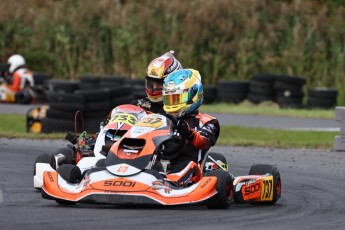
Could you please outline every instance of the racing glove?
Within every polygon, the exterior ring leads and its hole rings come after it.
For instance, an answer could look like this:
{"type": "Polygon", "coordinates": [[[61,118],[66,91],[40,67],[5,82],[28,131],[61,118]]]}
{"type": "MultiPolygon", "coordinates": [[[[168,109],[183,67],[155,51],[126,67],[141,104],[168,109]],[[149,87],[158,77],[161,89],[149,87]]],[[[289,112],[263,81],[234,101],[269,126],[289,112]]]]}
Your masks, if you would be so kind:
{"type": "Polygon", "coordinates": [[[190,142],[194,140],[195,136],[194,130],[190,129],[190,128],[187,122],[183,120],[178,120],[177,125],[177,129],[181,136],[185,137],[186,139],[186,140],[190,141],[190,142]]]}

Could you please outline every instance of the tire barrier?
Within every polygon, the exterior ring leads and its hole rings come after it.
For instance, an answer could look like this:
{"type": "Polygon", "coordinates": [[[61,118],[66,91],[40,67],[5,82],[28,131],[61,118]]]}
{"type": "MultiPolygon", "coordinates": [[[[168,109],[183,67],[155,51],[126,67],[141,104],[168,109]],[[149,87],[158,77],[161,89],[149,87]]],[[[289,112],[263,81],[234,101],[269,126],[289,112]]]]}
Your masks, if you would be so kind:
{"type": "Polygon", "coordinates": [[[285,75],[276,75],[273,87],[275,91],[275,100],[279,105],[282,108],[304,108],[303,103],[304,95],[303,88],[306,82],[306,79],[302,77],[291,76],[285,75]]]}
{"type": "Polygon", "coordinates": [[[337,102],[337,98],[338,94],[337,89],[331,88],[312,88],[314,89],[309,89],[308,92],[307,107],[310,108],[328,109],[333,108],[336,106],[337,102]]]}
{"type": "Polygon", "coordinates": [[[71,82],[59,80],[53,81],[49,83],[49,89],[47,95],[47,102],[49,106],[46,112],[46,116],[42,120],[42,132],[46,133],[74,131],[76,126],[79,131],[85,130],[89,132],[98,132],[100,124],[114,107],[123,104],[129,103],[134,99],[133,90],[133,86],[127,85],[126,86],[124,77],[111,77],[109,76],[95,77],[88,75],[81,76],[81,81],[76,87],[75,82],[71,82]],[[75,125],[75,115],[77,111],[81,112],[83,119],[78,116],[75,125]]]}
{"type": "Polygon", "coordinates": [[[260,103],[264,101],[274,101],[275,99],[275,92],[273,86],[275,79],[275,75],[267,74],[258,74],[253,76],[251,81],[250,82],[248,98],[248,100],[256,104],[260,103]]]}
{"type": "MultiPolygon", "coordinates": [[[[47,119],[42,122],[42,132],[61,132],[72,131],[65,128],[70,127],[73,120],[72,128],[74,129],[74,118],[77,111],[82,112],[84,119],[84,126],[93,129],[89,131],[98,131],[100,122],[105,118],[112,108],[122,104],[131,103],[133,100],[146,97],[145,86],[145,79],[132,79],[128,77],[120,76],[112,76],[82,75],[79,82],[55,79],[49,79],[48,74],[37,74],[43,89],[46,102],[49,106],[45,114],[47,119]]],[[[305,98],[304,87],[306,79],[301,77],[263,73],[259,74],[255,74],[250,81],[223,80],[219,80],[216,86],[204,84],[204,104],[210,104],[216,102],[239,103],[244,100],[248,100],[256,104],[266,101],[271,101],[275,102],[282,108],[304,108],[303,102],[305,98]]],[[[336,104],[337,92],[335,89],[323,88],[315,88],[308,91],[307,108],[333,108],[336,104]]]]}
{"type": "Polygon", "coordinates": [[[219,80],[218,84],[217,85],[217,101],[224,102],[235,103],[239,103],[247,98],[249,89],[249,81],[239,81],[223,80],[219,80]]]}
{"type": "Polygon", "coordinates": [[[204,85],[203,88],[203,94],[204,98],[203,103],[208,104],[210,104],[216,101],[217,97],[217,88],[216,86],[208,85],[204,85]]]}

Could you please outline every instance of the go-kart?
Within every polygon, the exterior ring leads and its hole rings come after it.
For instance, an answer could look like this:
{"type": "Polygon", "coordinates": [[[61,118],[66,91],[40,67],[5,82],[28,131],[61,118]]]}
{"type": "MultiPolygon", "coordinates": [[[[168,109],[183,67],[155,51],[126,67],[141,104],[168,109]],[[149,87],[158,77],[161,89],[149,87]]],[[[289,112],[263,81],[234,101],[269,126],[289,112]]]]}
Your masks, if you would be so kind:
{"type": "Polygon", "coordinates": [[[82,173],[78,166],[67,164],[62,165],[56,170],[43,172],[43,184],[41,192],[43,198],[54,200],[61,205],[72,205],[78,203],[93,203],[126,205],[130,204],[139,205],[145,204],[156,205],[205,205],[209,208],[228,208],[233,201],[240,203],[264,203],[273,204],[280,198],[281,190],[280,174],[275,166],[265,165],[255,165],[251,168],[250,175],[246,176],[235,177],[228,172],[225,158],[222,154],[207,152],[200,166],[203,175],[199,181],[185,186],[180,186],[173,181],[168,180],[164,174],[168,163],[185,144],[185,139],[176,133],[176,119],[169,115],[149,114],[139,121],[116,142],[111,147],[105,159],[100,159],[93,168],[86,170],[82,173]]]}
{"type": "Polygon", "coordinates": [[[88,135],[86,131],[85,131],[80,134],[69,132],[67,133],[66,138],[70,143],[66,147],[58,149],[55,154],[46,153],[38,155],[35,160],[34,167],[34,172],[33,183],[35,188],[40,189],[43,184],[43,171],[52,171],[57,169],[64,164],[70,164],[77,165],[80,169],[83,172],[95,166],[98,160],[104,159],[112,144],[118,140],[134,125],[136,121],[147,115],[146,111],[138,106],[126,104],[115,107],[109,114],[110,118],[106,122],[106,124],[101,123],[99,133],[88,135]]]}

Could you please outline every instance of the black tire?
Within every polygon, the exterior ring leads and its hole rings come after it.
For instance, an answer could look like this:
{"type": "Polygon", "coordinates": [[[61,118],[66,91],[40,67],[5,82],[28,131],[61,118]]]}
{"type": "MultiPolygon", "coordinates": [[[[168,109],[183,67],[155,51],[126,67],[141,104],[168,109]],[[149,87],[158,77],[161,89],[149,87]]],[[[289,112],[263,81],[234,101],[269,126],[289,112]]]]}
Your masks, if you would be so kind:
{"type": "Polygon", "coordinates": [[[103,119],[107,117],[108,113],[108,111],[110,111],[108,107],[107,109],[99,112],[98,111],[96,112],[89,112],[85,113],[85,117],[84,120],[86,121],[92,119],[99,119],[99,118],[103,119]]]}
{"type": "MultiPolygon", "coordinates": [[[[131,95],[118,97],[111,99],[110,104],[110,109],[112,109],[117,106],[125,104],[131,104],[131,102],[135,99],[133,94],[129,94],[131,95]]],[[[140,99],[142,99],[141,97],[140,99]]]]}
{"type": "Polygon", "coordinates": [[[137,86],[141,86],[145,87],[145,79],[132,79],[128,77],[124,79],[124,83],[127,84],[131,85],[131,86],[135,85],[137,86]]]}
{"type": "Polygon", "coordinates": [[[307,100],[307,107],[311,109],[313,108],[326,109],[330,109],[335,107],[337,103],[336,98],[330,99],[332,98],[323,98],[309,97],[307,100]]]}
{"type": "Polygon", "coordinates": [[[24,90],[17,92],[15,95],[15,103],[22,104],[29,104],[33,101],[33,97],[29,90],[24,90]]]}
{"type": "Polygon", "coordinates": [[[276,93],[276,97],[279,98],[290,98],[299,99],[303,99],[305,94],[304,93],[304,92],[299,90],[299,91],[283,90],[277,90],[276,93]]]}
{"type": "Polygon", "coordinates": [[[131,89],[132,94],[135,99],[141,99],[147,97],[146,93],[145,84],[145,83],[142,85],[133,85],[131,89]]]}
{"type": "Polygon", "coordinates": [[[64,103],[79,104],[83,104],[84,102],[84,98],[82,95],[78,95],[70,93],[47,93],[47,98],[48,102],[53,103],[64,103]]]}
{"type": "Polygon", "coordinates": [[[259,94],[249,93],[248,98],[248,100],[256,104],[260,103],[264,101],[272,101],[274,100],[274,96],[272,95],[263,95],[259,94]]]}
{"type": "Polygon", "coordinates": [[[99,88],[99,85],[97,84],[92,83],[88,82],[80,82],[78,85],[78,90],[87,90],[92,89],[99,88]]]}
{"type": "Polygon", "coordinates": [[[203,102],[206,104],[210,104],[214,102],[216,100],[217,96],[217,90],[216,86],[208,85],[204,85],[203,90],[203,102]]]}
{"type": "Polygon", "coordinates": [[[252,80],[257,81],[259,81],[263,83],[264,82],[272,86],[272,85],[276,78],[276,75],[267,73],[261,73],[253,75],[252,80]]]}
{"type": "Polygon", "coordinates": [[[64,159],[63,164],[71,164],[75,165],[75,160],[76,154],[74,150],[68,147],[63,147],[65,148],[61,148],[56,151],[56,154],[62,153],[65,157],[65,161],[64,159]]]}
{"type": "Polygon", "coordinates": [[[273,88],[276,90],[284,90],[282,91],[286,90],[297,91],[301,91],[303,87],[303,85],[288,83],[280,81],[276,81],[273,85],[273,88]]]}
{"type": "Polygon", "coordinates": [[[91,75],[85,74],[86,75],[81,75],[79,78],[80,83],[85,83],[92,84],[94,87],[93,88],[97,85],[98,85],[101,79],[100,77],[95,75],[91,75]]]}
{"type": "Polygon", "coordinates": [[[272,84],[267,84],[266,82],[252,81],[250,83],[249,90],[249,94],[256,94],[268,96],[272,97],[274,96],[274,92],[272,84]]]}
{"type": "Polygon", "coordinates": [[[229,80],[219,80],[218,84],[217,85],[217,89],[221,91],[230,92],[244,93],[248,92],[249,86],[249,81],[239,81],[233,80],[235,81],[229,80]]]}
{"type": "Polygon", "coordinates": [[[81,172],[79,167],[71,164],[62,164],[57,170],[58,174],[65,180],[69,183],[74,184],[75,184],[81,181],[82,177],[81,172]]]}
{"type": "Polygon", "coordinates": [[[33,74],[34,83],[37,87],[37,85],[44,85],[46,81],[50,80],[51,78],[51,77],[48,73],[36,72],[34,73],[33,74]]]}
{"type": "Polygon", "coordinates": [[[86,102],[85,105],[86,110],[84,111],[89,112],[97,112],[108,111],[109,107],[110,107],[109,102],[109,100],[104,100],[106,101],[91,102],[93,101],[89,102],[86,102]]]}
{"type": "Polygon", "coordinates": [[[268,204],[272,205],[276,203],[279,199],[281,196],[281,179],[280,174],[276,166],[265,164],[257,164],[252,166],[249,172],[249,175],[260,175],[271,174],[273,177],[273,199],[272,201],[264,202],[259,203],[261,204],[268,204]]]}
{"type": "Polygon", "coordinates": [[[46,112],[46,117],[49,118],[61,119],[70,120],[74,120],[75,114],[75,112],[63,111],[49,108],[46,112]]]}
{"type": "Polygon", "coordinates": [[[238,81],[220,80],[217,85],[217,100],[220,101],[228,102],[233,103],[238,103],[242,101],[247,97],[249,90],[249,81],[238,81]]]}
{"type": "Polygon", "coordinates": [[[89,119],[85,120],[85,130],[88,130],[89,133],[94,133],[99,132],[100,128],[100,122],[104,121],[104,117],[99,118],[89,119]]]}
{"type": "Polygon", "coordinates": [[[95,88],[97,89],[89,89],[79,90],[75,91],[75,94],[82,95],[84,96],[85,102],[89,102],[94,101],[92,102],[99,101],[108,101],[110,97],[110,94],[109,89],[105,88],[106,89],[101,89],[95,88]]]}
{"type": "Polygon", "coordinates": [[[225,92],[223,92],[218,89],[217,90],[217,100],[221,102],[235,103],[235,104],[239,103],[247,98],[247,93],[232,93],[224,91],[225,92]]]}
{"type": "Polygon", "coordinates": [[[100,82],[99,84],[100,88],[112,86],[122,86],[124,84],[125,78],[126,77],[112,76],[105,76],[100,78],[100,82]]]}
{"type": "Polygon", "coordinates": [[[327,98],[332,99],[337,98],[338,93],[337,89],[333,88],[313,88],[308,90],[308,96],[314,98],[327,98]]]}
{"type": "Polygon", "coordinates": [[[50,166],[54,169],[56,169],[56,165],[54,155],[52,154],[44,153],[46,154],[41,154],[37,156],[35,160],[34,165],[33,175],[35,176],[36,174],[36,163],[45,163],[50,164],[50,166]]]}
{"type": "Polygon", "coordinates": [[[122,97],[133,94],[131,92],[131,90],[132,90],[130,86],[131,85],[127,85],[115,86],[109,85],[107,86],[110,92],[110,98],[111,100],[119,97],[122,97]]]}
{"type": "Polygon", "coordinates": [[[84,104],[76,103],[64,103],[66,102],[61,103],[57,103],[53,102],[55,103],[49,103],[49,106],[51,109],[65,111],[71,112],[82,111],[82,112],[85,111],[85,107],[84,104]]]}
{"type": "Polygon", "coordinates": [[[286,83],[288,85],[303,86],[306,82],[306,78],[302,77],[294,76],[285,75],[281,74],[283,75],[276,75],[276,77],[275,82],[284,83],[286,83]]]}
{"type": "Polygon", "coordinates": [[[210,209],[227,209],[230,205],[232,201],[233,187],[233,182],[229,173],[225,171],[221,170],[215,170],[207,172],[207,176],[213,176],[217,177],[217,182],[216,186],[217,194],[215,195],[207,201],[207,207],[210,209]]]}
{"type": "MultiPolygon", "coordinates": [[[[74,131],[75,129],[74,120],[69,120],[50,118],[44,118],[41,120],[42,128],[42,133],[62,132],[74,131]]],[[[79,118],[77,125],[78,130],[82,130],[80,119],[79,118]]]]}
{"type": "Polygon", "coordinates": [[[57,79],[52,79],[47,82],[48,87],[49,91],[65,93],[72,93],[76,90],[78,89],[78,82],[70,81],[71,80],[57,79]]]}

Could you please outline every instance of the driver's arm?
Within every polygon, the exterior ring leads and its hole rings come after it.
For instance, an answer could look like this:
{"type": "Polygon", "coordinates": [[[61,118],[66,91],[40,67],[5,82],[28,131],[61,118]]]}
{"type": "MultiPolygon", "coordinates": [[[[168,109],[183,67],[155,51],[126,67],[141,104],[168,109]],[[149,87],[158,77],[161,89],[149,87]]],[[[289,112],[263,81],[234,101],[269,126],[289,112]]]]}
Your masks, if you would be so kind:
{"type": "Polygon", "coordinates": [[[211,122],[213,121],[206,123],[199,131],[194,129],[192,135],[188,138],[191,144],[195,147],[203,150],[207,150],[211,147],[214,146],[218,138],[219,133],[219,129],[218,122],[211,122]]]}

